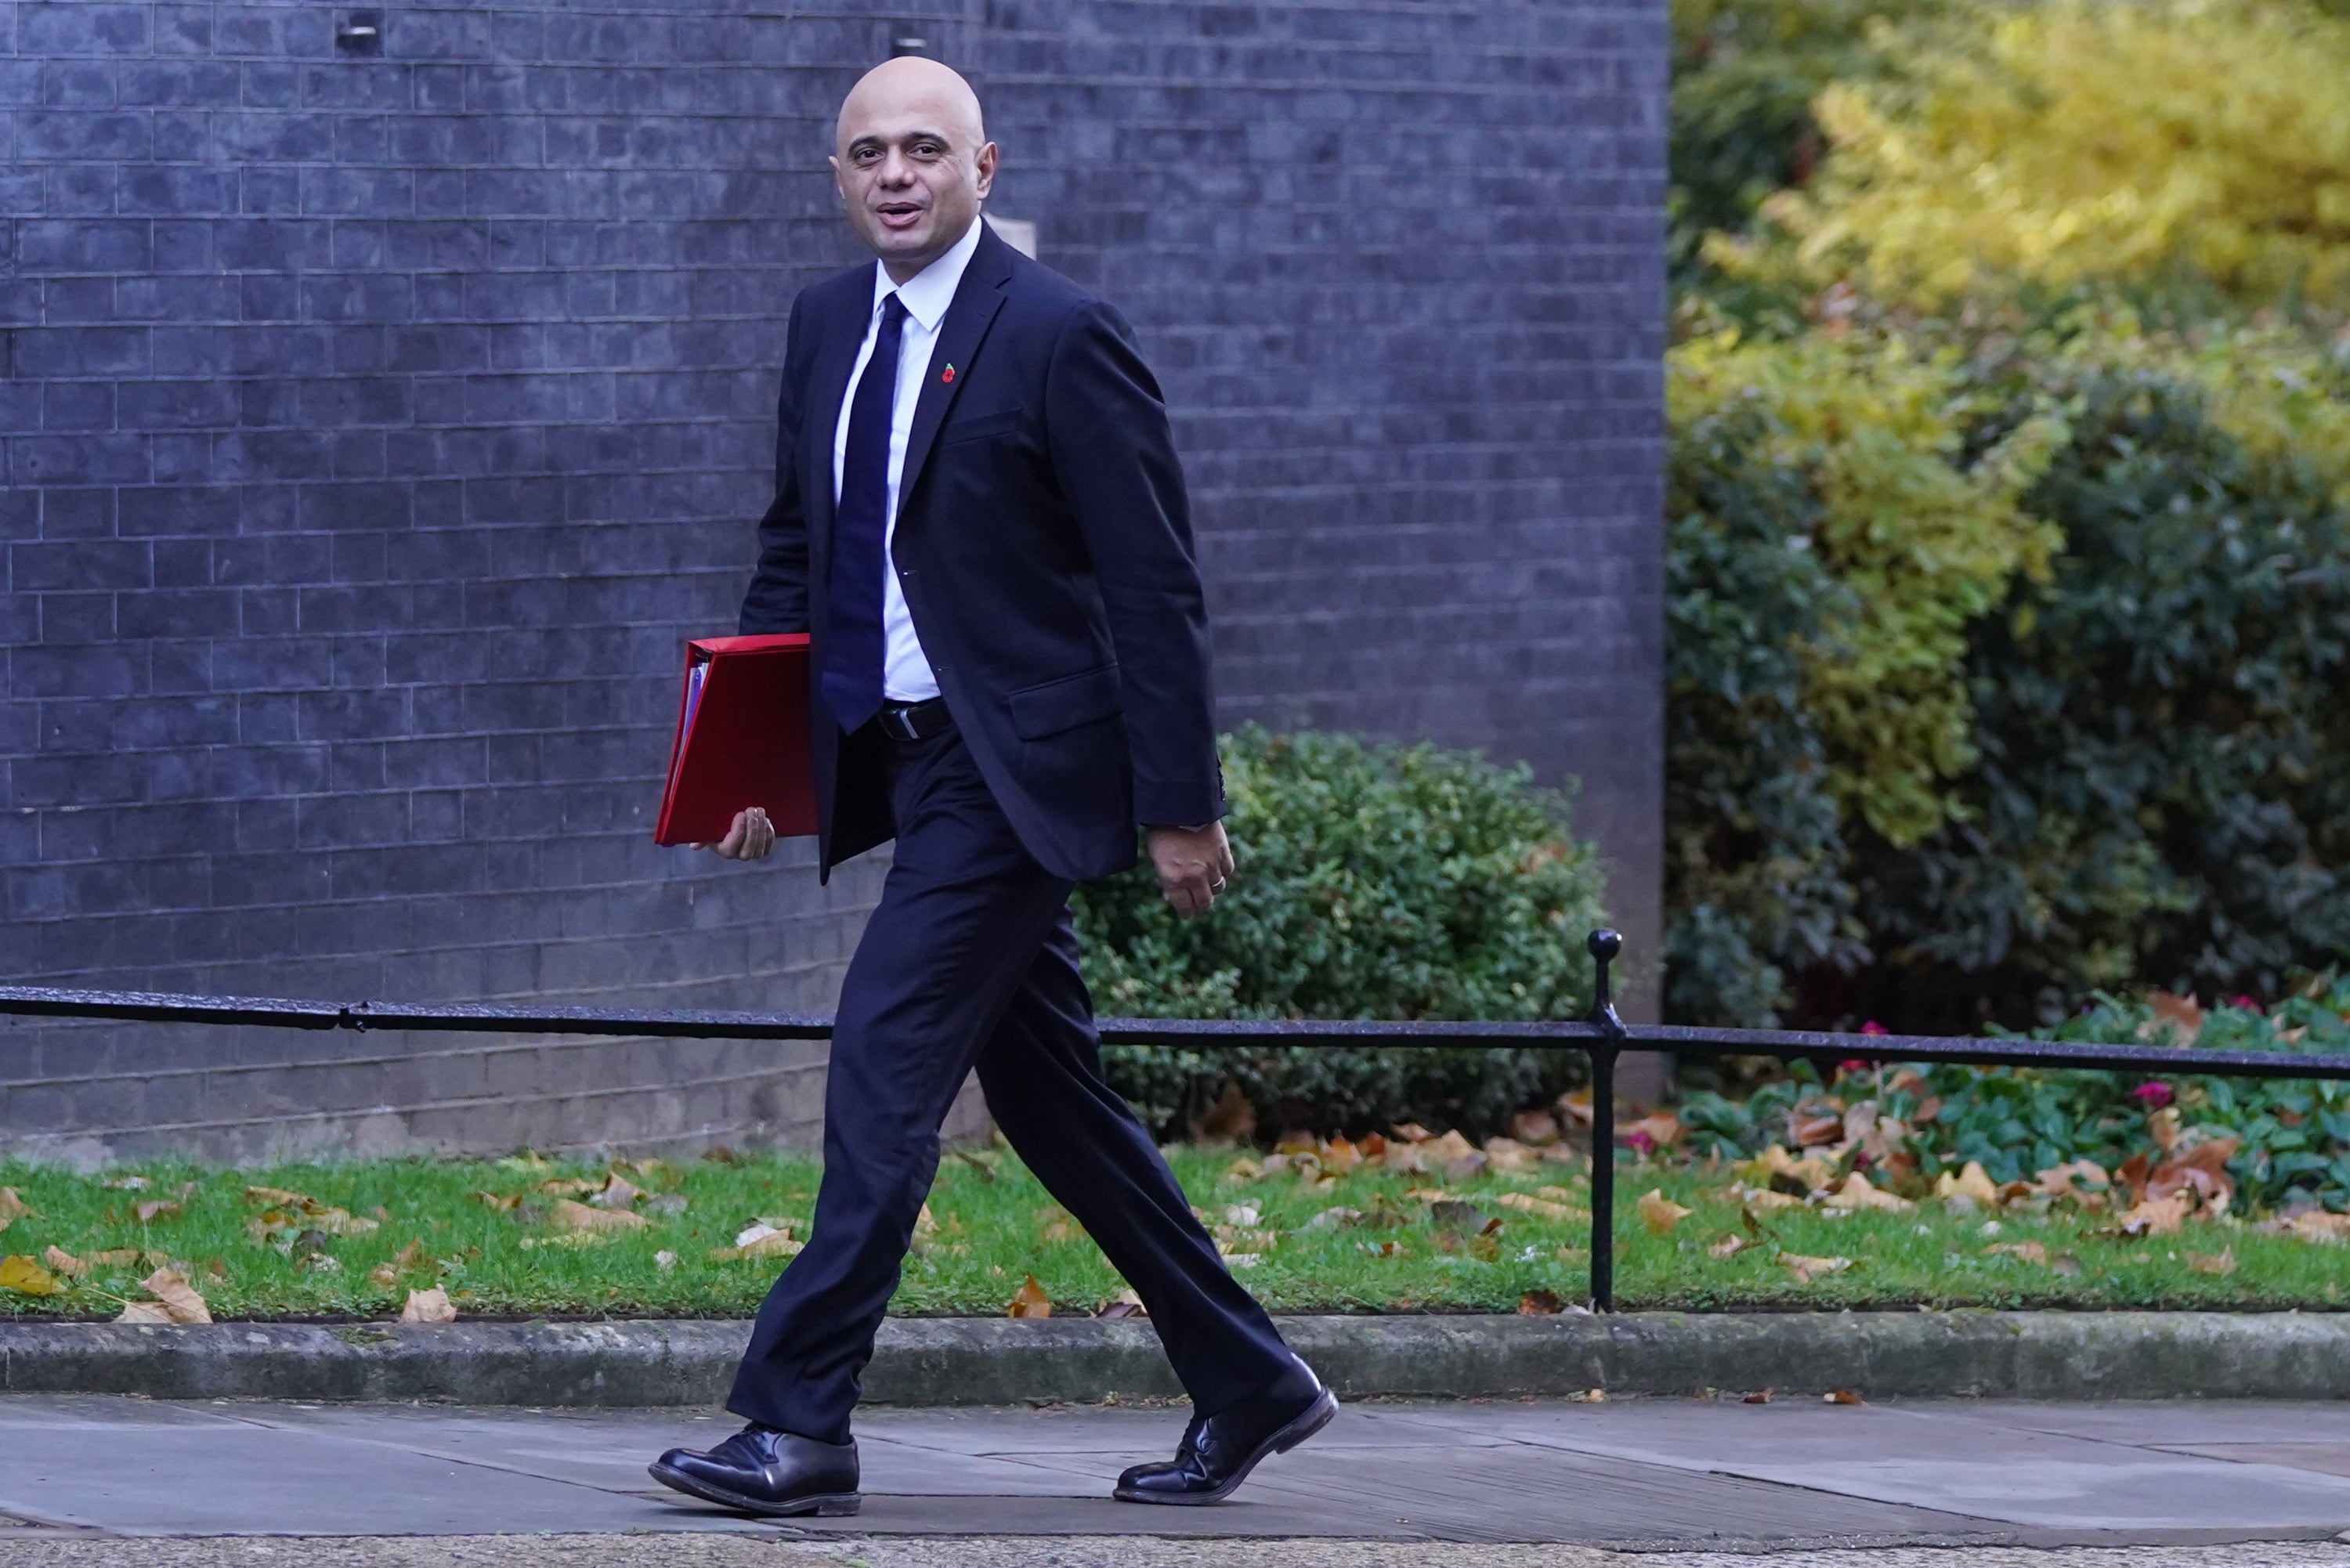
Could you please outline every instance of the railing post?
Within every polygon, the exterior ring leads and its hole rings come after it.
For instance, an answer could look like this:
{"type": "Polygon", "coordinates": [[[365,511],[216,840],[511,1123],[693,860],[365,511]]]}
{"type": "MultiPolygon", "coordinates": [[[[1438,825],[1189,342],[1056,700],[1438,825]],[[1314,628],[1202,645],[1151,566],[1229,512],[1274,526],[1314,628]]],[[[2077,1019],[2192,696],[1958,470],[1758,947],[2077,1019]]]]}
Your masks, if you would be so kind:
{"type": "Polygon", "coordinates": [[[1593,1109],[1591,1168],[1591,1251],[1589,1275],[1593,1310],[1612,1311],[1614,1277],[1615,1115],[1615,1069],[1625,1028],[1611,1000],[1609,965],[1621,950],[1622,937],[1610,928],[1592,931],[1586,945],[1596,962],[1595,992],[1589,1020],[1604,1038],[1588,1047],[1593,1109]]]}

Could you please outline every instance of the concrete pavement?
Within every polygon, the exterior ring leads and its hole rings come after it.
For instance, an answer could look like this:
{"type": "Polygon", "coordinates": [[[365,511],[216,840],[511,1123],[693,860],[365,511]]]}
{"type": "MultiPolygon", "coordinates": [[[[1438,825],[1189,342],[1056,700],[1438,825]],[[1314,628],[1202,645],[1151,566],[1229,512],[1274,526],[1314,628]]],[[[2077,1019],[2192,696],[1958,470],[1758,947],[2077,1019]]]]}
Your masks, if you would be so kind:
{"type": "Polygon", "coordinates": [[[0,1397],[0,1563],[28,1565],[462,1563],[699,1565],[842,1563],[1234,1564],[1505,1568],[1515,1563],[1728,1565],[1761,1554],[1777,1563],[1933,1563],[2154,1564],[2350,1568],[2350,1549],[2331,1539],[2350,1527],[2350,1406],[2245,1401],[2075,1404],[1666,1400],[1349,1404],[1321,1438],[1267,1465],[1232,1503],[1199,1510],[1146,1509],[1108,1501],[1107,1485],[1122,1465],[1170,1452],[1187,1416],[1181,1407],[880,1410],[860,1418],[867,1508],[857,1519],[775,1524],[737,1519],[672,1497],[644,1476],[645,1460],[671,1443],[713,1441],[732,1422],[700,1410],[560,1410],[207,1401],[174,1403],[90,1396],[0,1397]],[[515,1556],[487,1536],[531,1536],[535,1555],[515,1556]]]}

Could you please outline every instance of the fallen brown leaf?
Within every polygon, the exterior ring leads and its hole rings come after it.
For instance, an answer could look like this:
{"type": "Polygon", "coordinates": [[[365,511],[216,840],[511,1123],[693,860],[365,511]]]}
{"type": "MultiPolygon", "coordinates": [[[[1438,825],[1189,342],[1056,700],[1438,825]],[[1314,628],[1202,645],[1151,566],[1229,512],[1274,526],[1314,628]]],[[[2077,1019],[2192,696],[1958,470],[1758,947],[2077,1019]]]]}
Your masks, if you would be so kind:
{"type": "Polygon", "coordinates": [[[1755,1405],[1767,1405],[1772,1401],[1773,1390],[1767,1387],[1742,1397],[1742,1403],[1755,1405]]]}
{"type": "Polygon", "coordinates": [[[141,1282],[142,1286],[163,1304],[172,1322],[185,1324],[209,1324],[213,1321],[205,1299],[194,1290],[182,1272],[174,1269],[160,1268],[141,1282]]]}
{"type": "Polygon", "coordinates": [[[1391,1141],[1387,1144],[1378,1162],[1381,1169],[1400,1174],[1424,1174],[1430,1170],[1431,1166],[1419,1145],[1398,1141],[1391,1141]]]}
{"type": "Polygon", "coordinates": [[[1588,1220],[1588,1210],[1566,1203],[1528,1194],[1513,1191],[1495,1194],[1492,1199],[1499,1205],[1555,1221],[1568,1221],[1588,1220]]]}
{"type": "Polygon", "coordinates": [[[1851,1211],[1872,1210],[1893,1212],[1906,1212],[1916,1208],[1910,1200],[1877,1189],[1861,1174],[1856,1171],[1846,1178],[1844,1181],[1823,1203],[1825,1209],[1851,1211]]]}
{"type": "Polygon", "coordinates": [[[41,1261],[47,1267],[61,1275],[78,1278],[88,1275],[91,1266],[88,1262],[67,1252],[52,1244],[45,1250],[41,1261]]]}
{"type": "Polygon", "coordinates": [[[1637,1201],[1636,1208],[1649,1234],[1661,1236],[1668,1233],[1693,1210],[1666,1199],[1659,1189],[1652,1189],[1637,1201]]]}
{"type": "Polygon", "coordinates": [[[2045,1168],[2035,1174],[2034,1192],[2057,1199],[2070,1199],[2089,1208],[2100,1205],[2112,1182],[2108,1172],[2095,1161],[2085,1158],[2045,1168]]]}
{"type": "Polygon", "coordinates": [[[2191,1271],[2200,1273],[2217,1276],[2225,1276],[2234,1272],[2238,1266],[2230,1243],[2218,1255],[2186,1251],[2183,1256],[2191,1271]]]}
{"type": "Polygon", "coordinates": [[[1796,1283],[1808,1283],[1821,1275],[1843,1272],[1852,1267],[1852,1260],[1845,1257],[1816,1257],[1781,1251],[1778,1261],[1788,1268],[1796,1283]]]}
{"type": "Polygon", "coordinates": [[[11,1255],[0,1259],[0,1289],[22,1294],[45,1296],[62,1293],[67,1287],[39,1262],[27,1255],[11,1255]]]}
{"type": "Polygon", "coordinates": [[[2206,1140],[2174,1156],[2151,1171],[2144,1185],[2145,1199],[2160,1199],[2180,1193],[2193,1193],[2195,1207],[2213,1216],[2226,1211],[2232,1199],[2233,1182],[2225,1167],[2240,1145],[2241,1138],[2230,1137],[2206,1140]]]}
{"type": "Polygon", "coordinates": [[[629,1210],[643,1194],[643,1190],[614,1172],[608,1176],[605,1183],[588,1200],[592,1207],[609,1210],[629,1210]]]}
{"type": "Polygon", "coordinates": [[[1103,1304],[1097,1312],[1097,1317],[1109,1319],[1139,1318],[1148,1316],[1147,1312],[1137,1293],[1129,1288],[1103,1304]]]}
{"type": "Polygon", "coordinates": [[[1530,1172],[1538,1164],[1536,1151],[1513,1138],[1496,1136],[1486,1139],[1482,1152],[1489,1168],[1497,1172],[1507,1174],[1530,1172]]]}
{"type": "Polygon", "coordinates": [[[1517,1112],[1511,1119],[1511,1135],[1518,1143],[1537,1147],[1556,1143],[1560,1137],[1560,1130],[1556,1118],[1540,1109],[1517,1112]]]}
{"type": "Polygon", "coordinates": [[[1707,1248],[1708,1255],[1716,1259],[1726,1259],[1753,1244],[1748,1238],[1733,1232],[1723,1237],[1707,1248]]]}
{"type": "Polygon", "coordinates": [[[1520,1315],[1539,1315],[1555,1314],[1563,1312],[1563,1303],[1555,1293],[1546,1290],[1535,1290],[1525,1293],[1519,1301],[1516,1310],[1520,1315]]]}
{"type": "Polygon", "coordinates": [[[312,1198],[296,1191],[263,1186],[247,1186],[243,1192],[248,1201],[261,1202],[267,1205],[307,1209],[319,1207],[312,1198]]]}
{"type": "Polygon", "coordinates": [[[160,1301],[150,1302],[130,1301],[125,1303],[122,1311],[114,1321],[125,1324],[169,1324],[174,1322],[170,1308],[160,1301]]]}
{"type": "Polygon", "coordinates": [[[1255,1112],[1236,1080],[1226,1079],[1216,1100],[1191,1126],[1191,1139],[1198,1143],[1245,1143],[1255,1135],[1256,1122],[1255,1112]]]}
{"type": "Polygon", "coordinates": [[[1995,1242],[1982,1249],[1986,1255],[2010,1255],[2033,1264],[2046,1266],[2049,1262],[2045,1245],[2040,1241],[1995,1242]]]}
{"type": "Polygon", "coordinates": [[[2133,1237],[2176,1233],[2188,1215],[2191,1199],[2184,1191],[2159,1199],[2149,1198],[2135,1205],[2116,1220],[2115,1229],[2121,1236],[2133,1237]]]}
{"type": "Polygon", "coordinates": [[[1794,1157],[1781,1145],[1772,1144],[1744,1167],[1749,1179],[1760,1187],[1771,1188],[1776,1183],[1782,1191],[1793,1187],[1797,1193],[1808,1193],[1825,1188],[1833,1179],[1833,1163],[1819,1156],[1794,1157]]]}
{"type": "Polygon", "coordinates": [[[2194,996],[2181,996],[2158,988],[2148,992],[2146,998],[2151,1015],[2138,1031],[2142,1038],[2152,1038],[2158,1034],[2168,1033],[2177,1044],[2191,1045],[2199,1034],[2204,1019],[2204,1010],[2194,996]]]}
{"type": "Polygon", "coordinates": [[[790,1228],[759,1220],[737,1232],[733,1247],[715,1249],[710,1255],[715,1261],[733,1261],[748,1258],[792,1257],[802,1250],[803,1244],[793,1238],[790,1228]]]}
{"type": "Polygon", "coordinates": [[[444,1324],[455,1321],[457,1314],[444,1289],[437,1285],[428,1289],[410,1291],[400,1315],[400,1323],[418,1324],[444,1324]]]}
{"type": "Polygon", "coordinates": [[[1047,1318],[1053,1314],[1050,1298],[1033,1275],[1027,1277],[1006,1307],[1006,1315],[1015,1318],[1047,1318]]]}
{"type": "Polygon", "coordinates": [[[1823,1402],[1827,1404],[1849,1406],[1861,1406],[1866,1404],[1866,1400],[1852,1389],[1840,1388],[1829,1392],[1823,1396],[1823,1402]]]}
{"type": "Polygon", "coordinates": [[[182,1205],[176,1201],[157,1199],[140,1202],[134,1208],[134,1213],[139,1223],[145,1225],[162,1220],[176,1219],[183,1212],[182,1205]]]}
{"type": "Polygon", "coordinates": [[[11,1187],[0,1187],[0,1229],[5,1229],[7,1223],[18,1219],[31,1217],[36,1212],[21,1198],[16,1189],[11,1187]]]}
{"type": "MultiPolygon", "coordinates": [[[[649,1229],[650,1222],[645,1216],[628,1210],[598,1209],[572,1199],[561,1199],[555,1201],[549,1215],[549,1223],[555,1230],[596,1232],[614,1232],[649,1229]]],[[[370,1230],[375,1222],[368,1221],[370,1230]]]]}
{"type": "Polygon", "coordinates": [[[1937,1179],[1934,1197],[1947,1205],[1952,1198],[1963,1198],[1979,1209],[1991,1210],[2000,1207],[2001,1192],[1979,1161],[1969,1160],[1957,1175],[1945,1169],[1937,1179]]]}
{"type": "Polygon", "coordinates": [[[1791,1127],[1791,1139],[1799,1148],[1836,1143],[1844,1135],[1844,1120],[1841,1115],[1819,1116],[1794,1123],[1791,1127]]]}
{"type": "Polygon", "coordinates": [[[1659,1111],[1617,1127],[1616,1136],[1618,1142],[1645,1139],[1652,1148],[1664,1148],[1677,1143],[1683,1134],[1683,1127],[1677,1116],[1670,1112],[1659,1111]]]}
{"type": "Polygon", "coordinates": [[[2334,1244],[2350,1241],[2350,1215],[2332,1213],[2322,1210],[2312,1210],[2296,1216],[2282,1225],[2285,1231],[2305,1241],[2334,1244]]]}

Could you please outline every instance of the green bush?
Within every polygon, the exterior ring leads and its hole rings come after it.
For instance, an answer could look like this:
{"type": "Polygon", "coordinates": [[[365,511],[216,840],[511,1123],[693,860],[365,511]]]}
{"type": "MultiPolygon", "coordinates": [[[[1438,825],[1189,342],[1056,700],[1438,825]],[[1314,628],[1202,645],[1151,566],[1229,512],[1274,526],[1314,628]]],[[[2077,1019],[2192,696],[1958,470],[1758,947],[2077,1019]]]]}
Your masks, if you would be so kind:
{"type": "MultiPolygon", "coordinates": [[[[1569,836],[1565,796],[1534,785],[1527,772],[1430,746],[1372,746],[1339,734],[1274,735],[1253,727],[1224,739],[1223,761],[1237,874],[1211,915],[1188,923],[1173,918],[1148,867],[1079,889],[1075,909],[1089,982],[1102,1013],[1164,1017],[1528,1020],[1571,1016],[1588,1005],[1592,971],[1583,938],[1601,921],[1601,872],[1594,852],[1569,836]]],[[[1250,1099],[1263,1130],[1363,1131],[1407,1119],[1482,1132],[1576,1081],[1581,1061],[1571,1053],[1466,1050],[1181,1050],[1109,1046],[1103,1054],[1112,1084],[1162,1131],[1184,1129],[1230,1080],[1250,1099]]]]}
{"type": "MultiPolygon", "coordinates": [[[[1675,403],[1669,535],[1669,1006],[1677,1018],[1765,1024],[1870,1019],[1925,1032],[2064,1017],[2093,988],[2148,981],[2209,994],[2280,995],[2296,969],[2320,969],[2350,953],[2350,709],[2339,700],[2350,635],[2350,445],[2340,363],[2275,334],[2213,332],[2197,342],[2095,320],[2019,342],[1946,332],[1943,431],[1862,412],[1831,426],[1905,448],[1904,462],[1945,466],[1954,482],[2009,453],[2003,483],[2022,479],[2013,512],[2064,545],[2044,560],[2013,554],[1998,594],[1978,570],[1960,597],[1929,574],[1866,578],[1825,543],[1851,486],[1839,479],[1832,443],[1790,443],[1790,409],[1850,401],[1851,346],[1742,349],[1734,385],[1675,403]],[[1950,662],[1958,703],[1929,683],[1908,705],[1908,735],[1961,736],[1939,755],[1907,739],[1901,715],[1840,726],[1855,628],[1881,659],[1908,603],[1964,611],[1950,662]],[[1893,758],[1853,759],[1884,736],[1922,769],[1904,778],[1893,758]]],[[[1912,507],[1866,506],[1881,549],[1912,551],[1951,535],[1948,519],[1919,520],[1912,507]]],[[[1674,350],[1678,377],[1721,372],[1704,345],[1674,350]]],[[[1922,349],[1870,372],[1889,396],[1922,349]]]]}

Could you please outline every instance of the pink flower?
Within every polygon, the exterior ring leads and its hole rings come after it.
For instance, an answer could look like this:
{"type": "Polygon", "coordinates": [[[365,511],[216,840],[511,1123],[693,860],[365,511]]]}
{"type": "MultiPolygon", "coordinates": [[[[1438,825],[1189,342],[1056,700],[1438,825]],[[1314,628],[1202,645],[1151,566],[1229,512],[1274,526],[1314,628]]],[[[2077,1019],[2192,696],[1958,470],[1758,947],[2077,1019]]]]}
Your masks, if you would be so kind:
{"type": "Polygon", "coordinates": [[[2171,1086],[2160,1082],[2148,1082],[2138,1086],[2130,1093],[2143,1103],[2149,1111],[2158,1110],[2169,1105],[2175,1096],[2171,1086]]]}
{"type": "Polygon", "coordinates": [[[1865,1035],[1885,1035],[1891,1033],[1884,1026],[1873,1019],[1864,1022],[1859,1032],[1865,1035]]]}
{"type": "Polygon", "coordinates": [[[2248,994],[2240,994],[2230,1000],[2230,1005],[2241,1010],[2260,1013],[2262,1010],[2261,1004],[2253,998],[2248,994]]]}
{"type": "Polygon", "coordinates": [[[1637,1155],[1644,1158],[1654,1151],[1655,1146],[1654,1138],[1648,1132],[1636,1130],[1623,1136],[1623,1141],[1634,1149],[1637,1155]]]}

